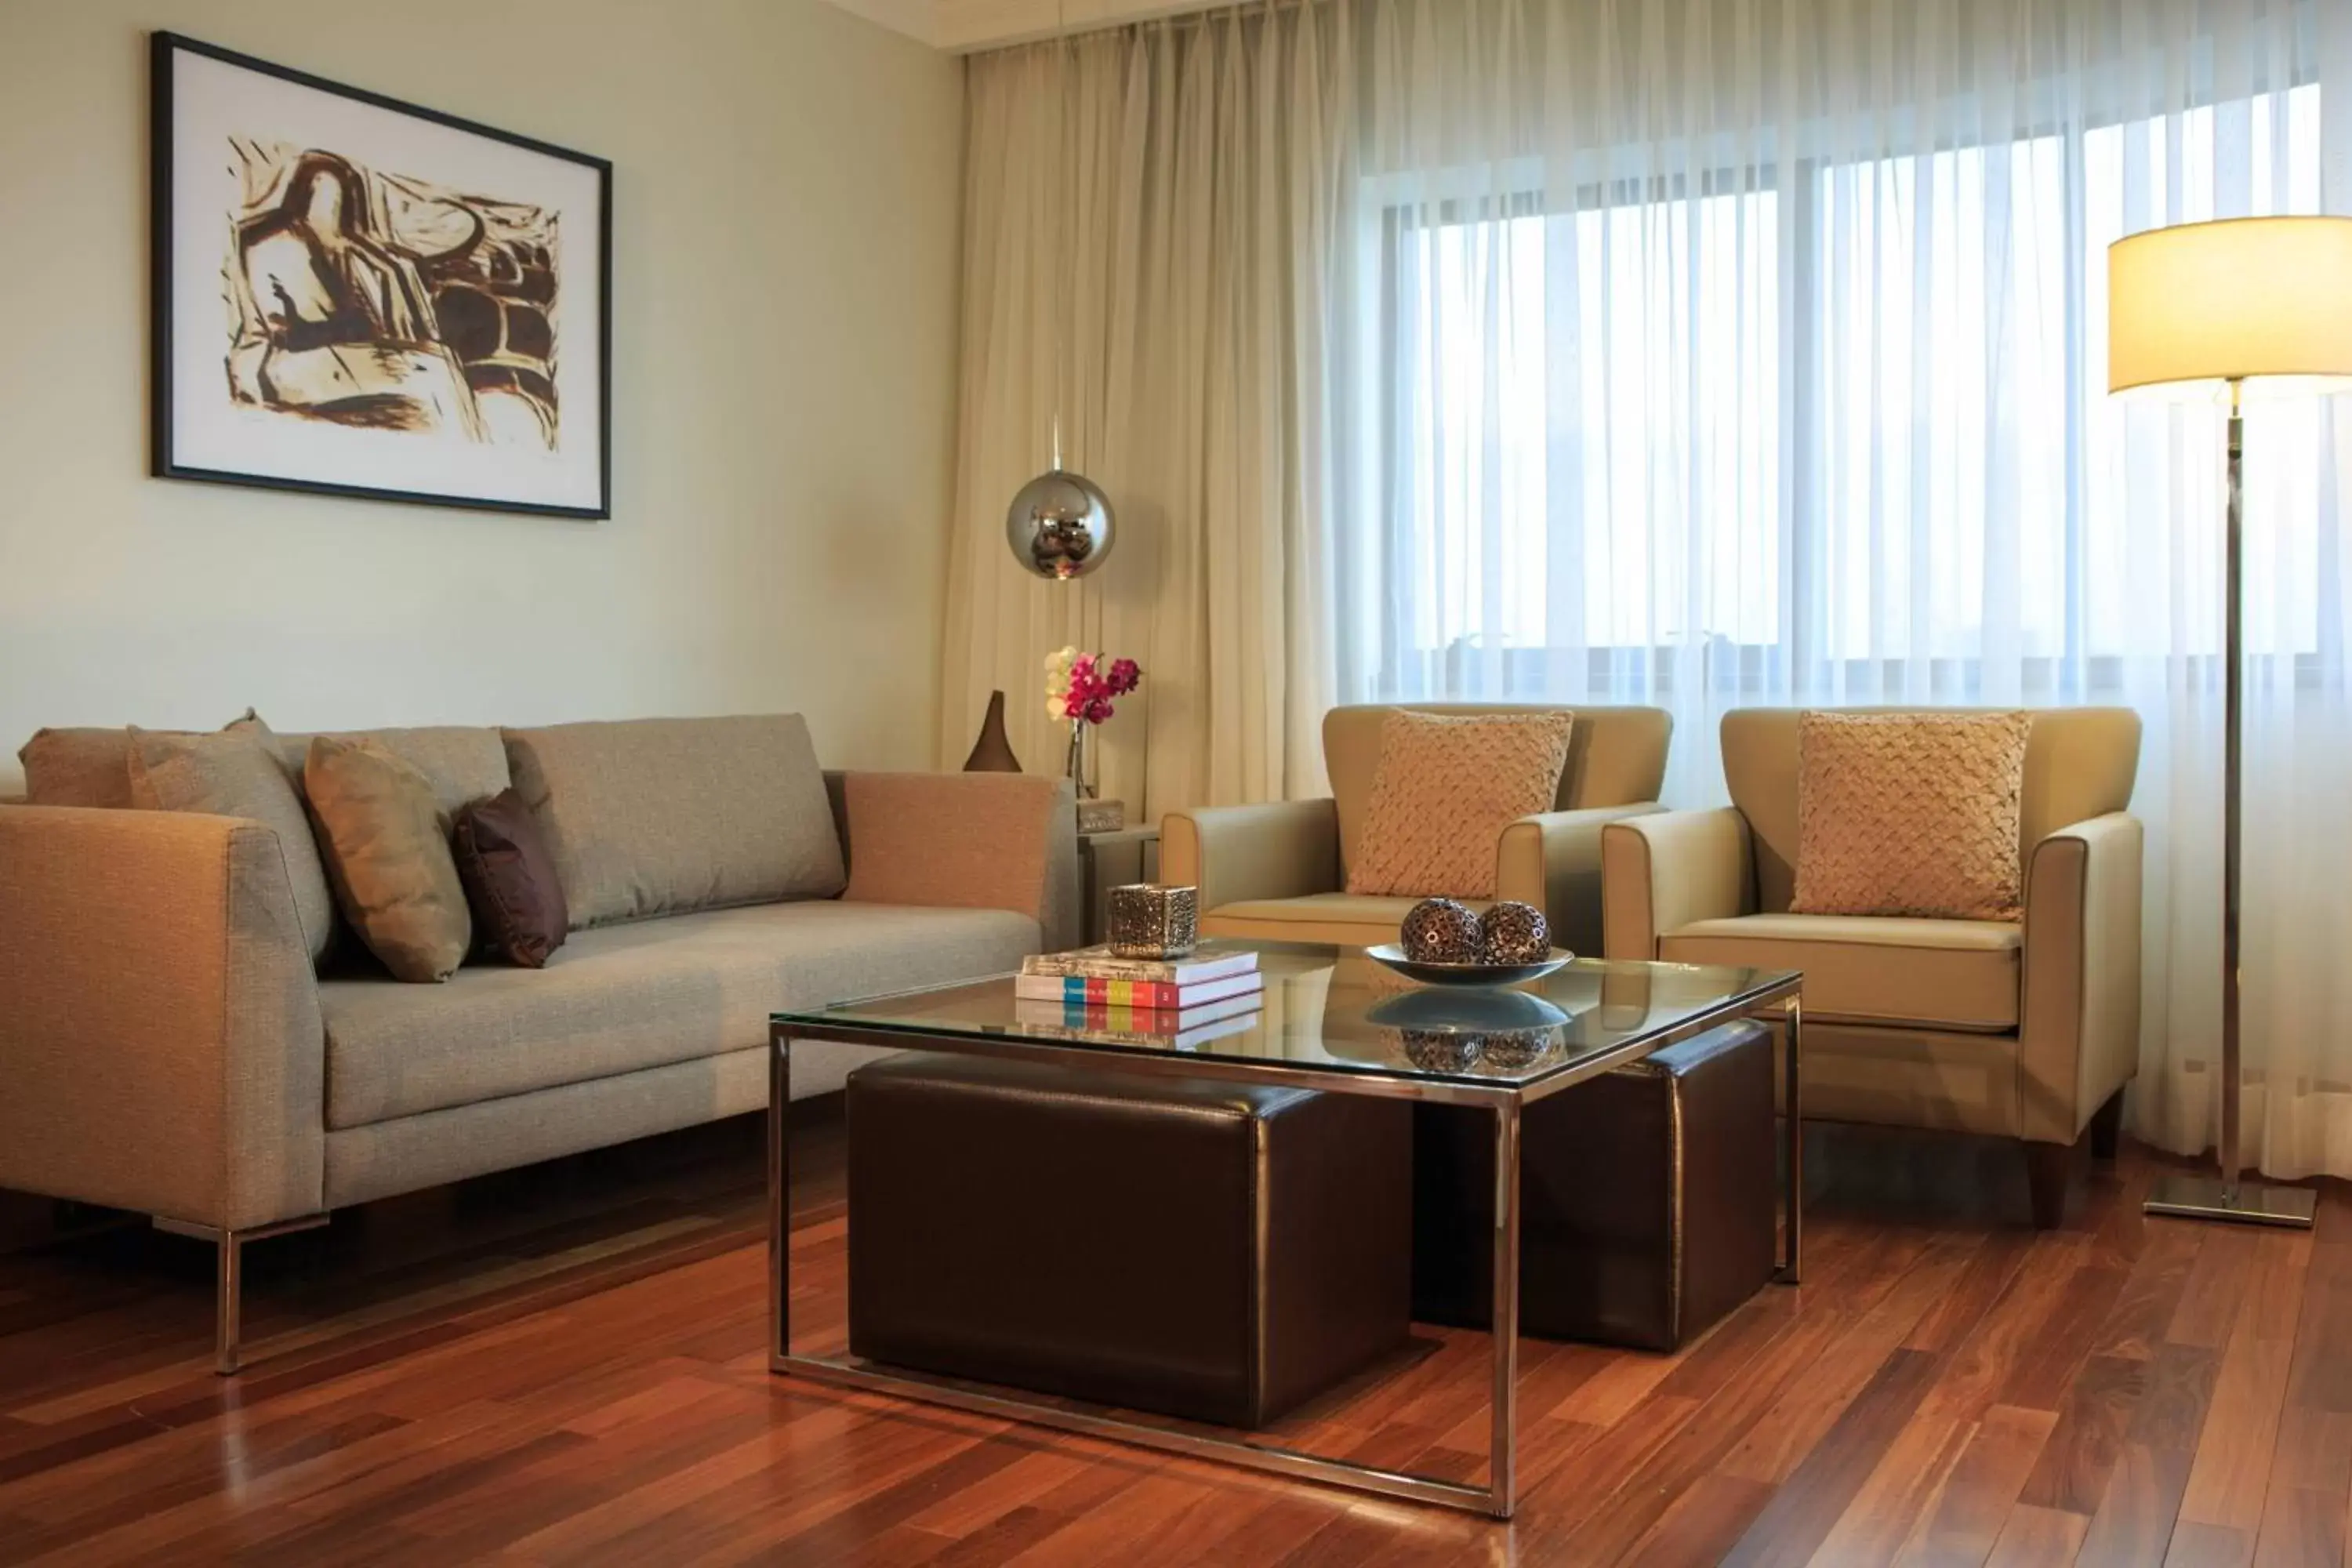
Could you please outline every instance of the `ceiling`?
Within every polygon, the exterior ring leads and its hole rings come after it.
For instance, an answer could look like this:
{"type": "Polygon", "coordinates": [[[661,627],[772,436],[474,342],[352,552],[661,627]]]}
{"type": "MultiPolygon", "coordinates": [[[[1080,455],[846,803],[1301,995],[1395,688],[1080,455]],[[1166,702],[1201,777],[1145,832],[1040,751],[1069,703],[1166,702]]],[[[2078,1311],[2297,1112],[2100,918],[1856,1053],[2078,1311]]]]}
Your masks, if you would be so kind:
{"type": "Polygon", "coordinates": [[[1209,7],[1216,0],[831,0],[835,5],[945,52],[968,53],[1052,37],[1060,24],[1076,33],[1209,7]]]}

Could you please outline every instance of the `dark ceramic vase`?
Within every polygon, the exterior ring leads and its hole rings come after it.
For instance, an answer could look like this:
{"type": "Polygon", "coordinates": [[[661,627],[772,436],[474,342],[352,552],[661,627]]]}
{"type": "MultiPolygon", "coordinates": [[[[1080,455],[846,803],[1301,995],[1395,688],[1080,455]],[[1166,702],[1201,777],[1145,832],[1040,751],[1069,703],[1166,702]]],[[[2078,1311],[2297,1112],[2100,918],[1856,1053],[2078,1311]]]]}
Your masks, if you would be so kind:
{"type": "Polygon", "coordinates": [[[1004,725],[1004,693],[1000,689],[992,693],[979,736],[962,768],[967,772],[1020,773],[1021,766],[1009,743],[1004,725]]]}

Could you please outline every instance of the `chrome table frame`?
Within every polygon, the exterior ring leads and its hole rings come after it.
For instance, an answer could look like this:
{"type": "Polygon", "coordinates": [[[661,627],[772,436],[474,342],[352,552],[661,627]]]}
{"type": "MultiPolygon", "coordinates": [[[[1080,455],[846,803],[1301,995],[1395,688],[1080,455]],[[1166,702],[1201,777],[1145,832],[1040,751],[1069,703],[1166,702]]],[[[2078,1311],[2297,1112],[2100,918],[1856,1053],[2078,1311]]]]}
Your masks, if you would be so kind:
{"type": "Polygon", "coordinates": [[[1090,1047],[1007,1036],[935,1033],[920,1029],[810,1023],[772,1023],[768,1131],[770,1371],[815,1381],[1369,1492],[1509,1519],[1516,1507],[1517,1369],[1520,1242],[1520,1123],[1523,1108],[1617,1067],[1744,1016],[1781,1024],[1785,1161],[1780,1192],[1783,1223],[1777,1281],[1794,1285],[1800,1279],[1802,1171],[1800,1078],[1802,977],[1793,976],[1529,1085],[1446,1083],[1384,1073],[1307,1068],[1280,1064],[1090,1047]],[[839,1356],[796,1354],[791,1350],[789,1153],[791,1045],[793,1039],[1046,1062],[1113,1073],[1228,1080],[1485,1108],[1495,1117],[1496,1193],[1493,1280],[1491,1426],[1487,1485],[1482,1487],[1139,1421],[1096,1405],[1044,1403],[991,1386],[839,1356]]]}

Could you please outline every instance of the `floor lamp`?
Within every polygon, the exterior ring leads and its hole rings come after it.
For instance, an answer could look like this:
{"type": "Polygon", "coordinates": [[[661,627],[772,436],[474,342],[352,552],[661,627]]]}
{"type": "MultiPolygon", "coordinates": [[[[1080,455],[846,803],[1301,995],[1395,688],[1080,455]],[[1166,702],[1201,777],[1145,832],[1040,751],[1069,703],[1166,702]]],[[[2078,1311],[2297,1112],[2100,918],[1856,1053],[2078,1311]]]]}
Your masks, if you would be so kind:
{"type": "Polygon", "coordinates": [[[2242,677],[2242,404],[2251,382],[2260,392],[2315,395],[2352,386],[2352,217],[2284,216],[2216,221],[2150,230],[2116,242],[2109,250],[2109,378],[2111,394],[2160,389],[2176,396],[2225,399],[2228,406],[2225,552],[2225,806],[2224,810],[2221,1073],[2218,1177],[2167,1174],[2144,1205],[2147,1213],[2306,1227],[2314,1222],[2313,1193],[2241,1181],[2241,804],[2242,677]]]}

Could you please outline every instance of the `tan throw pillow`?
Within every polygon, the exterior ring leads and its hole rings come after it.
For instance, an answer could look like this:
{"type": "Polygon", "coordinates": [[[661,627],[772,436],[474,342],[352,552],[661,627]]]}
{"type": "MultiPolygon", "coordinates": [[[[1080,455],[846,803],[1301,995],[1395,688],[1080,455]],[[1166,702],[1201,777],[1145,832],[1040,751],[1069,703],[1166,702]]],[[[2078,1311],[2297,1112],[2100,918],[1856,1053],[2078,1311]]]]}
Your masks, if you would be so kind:
{"type": "Polygon", "coordinates": [[[2032,721],[2030,713],[1849,714],[1807,712],[1800,715],[1799,852],[1791,909],[1793,913],[1900,916],[2011,921],[2022,917],[2020,826],[2025,752],[2032,721]]]}
{"type": "Polygon", "coordinates": [[[472,942],[471,916],[431,782],[420,771],[373,740],[350,742],[320,735],[310,742],[304,772],[306,790],[330,879],[344,918],[396,979],[413,982],[444,981],[459,967],[472,942]]]}
{"type": "Polygon", "coordinates": [[[1447,715],[1399,710],[1383,720],[1379,756],[1363,823],[1348,872],[1347,891],[1352,894],[1489,898],[1495,893],[1499,837],[1511,821],[1553,809],[1568,752],[1573,715],[1561,710],[1504,714],[1447,715]]]}
{"type": "Polygon", "coordinates": [[[309,953],[315,963],[326,952],[334,926],[334,904],[311,828],[301,802],[273,749],[263,736],[238,729],[210,735],[165,733],[130,729],[129,780],[131,802],[137,808],[219,815],[258,821],[277,833],[309,953]]]}

